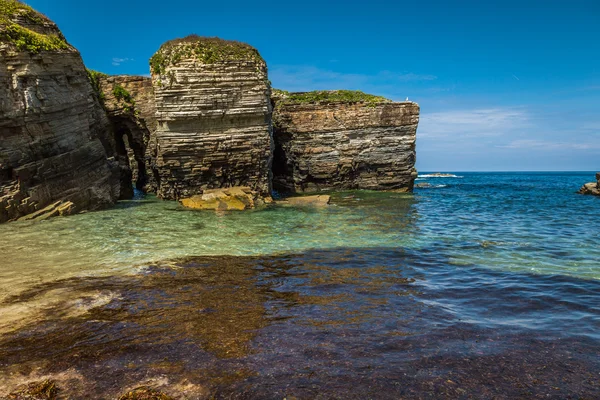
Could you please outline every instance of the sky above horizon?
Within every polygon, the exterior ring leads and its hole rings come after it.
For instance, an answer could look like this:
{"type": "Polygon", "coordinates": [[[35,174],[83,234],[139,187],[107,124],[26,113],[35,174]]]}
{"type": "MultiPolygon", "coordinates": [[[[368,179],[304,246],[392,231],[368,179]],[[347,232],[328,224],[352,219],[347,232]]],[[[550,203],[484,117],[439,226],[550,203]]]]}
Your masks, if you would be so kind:
{"type": "Polygon", "coordinates": [[[425,0],[408,2],[372,0],[368,3],[348,0],[261,3],[233,0],[226,2],[183,0],[160,1],[146,0],[87,2],[71,0],[24,0],[56,22],[69,42],[79,49],[87,67],[109,74],[149,75],[148,60],[164,41],[194,33],[246,42],[257,48],[268,63],[270,80],[276,88],[292,91],[339,89],[360,90],[398,100],[409,99],[420,103],[421,115],[417,136],[417,169],[424,171],[471,171],[600,170],[600,0],[504,0],[474,1],[425,0]]]}

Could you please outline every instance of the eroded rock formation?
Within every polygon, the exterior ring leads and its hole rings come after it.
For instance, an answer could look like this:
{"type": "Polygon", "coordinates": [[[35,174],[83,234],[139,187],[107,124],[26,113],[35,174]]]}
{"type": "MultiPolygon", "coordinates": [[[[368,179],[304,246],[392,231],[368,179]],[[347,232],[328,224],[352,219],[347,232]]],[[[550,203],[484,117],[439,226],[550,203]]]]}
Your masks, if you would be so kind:
{"type": "Polygon", "coordinates": [[[147,192],[156,192],[156,181],[154,177],[154,164],[156,156],[156,112],[152,82],[150,78],[139,76],[110,76],[92,72],[92,77],[97,81],[98,89],[104,105],[114,129],[117,155],[121,170],[121,198],[128,198],[133,197],[132,180],[137,189],[147,192]]]}
{"type": "Polygon", "coordinates": [[[38,217],[46,215],[65,214],[100,208],[114,203],[119,195],[118,170],[115,163],[107,158],[107,151],[113,148],[109,122],[93,91],[78,51],[67,42],[55,24],[46,17],[15,0],[0,0],[0,222],[17,219],[33,213],[38,217]]]}
{"type": "Polygon", "coordinates": [[[596,174],[596,178],[597,182],[593,182],[583,185],[579,192],[581,194],[593,195],[600,196],[600,172],[599,172],[597,173],[596,174]]]}
{"type": "Polygon", "coordinates": [[[275,106],[273,115],[275,150],[273,171],[275,189],[289,192],[316,192],[326,190],[357,189],[412,191],[417,174],[415,168],[415,150],[416,132],[419,119],[419,106],[412,102],[395,103],[383,98],[350,91],[313,92],[307,93],[288,93],[278,91],[273,97],[275,106]]]}
{"type": "Polygon", "coordinates": [[[217,39],[192,36],[165,43],[151,59],[152,78],[154,86],[158,123],[156,135],[157,147],[158,195],[165,199],[179,199],[201,193],[206,189],[246,186],[264,196],[270,196],[270,176],[272,152],[272,140],[270,90],[265,62],[256,50],[247,44],[217,39]]]}

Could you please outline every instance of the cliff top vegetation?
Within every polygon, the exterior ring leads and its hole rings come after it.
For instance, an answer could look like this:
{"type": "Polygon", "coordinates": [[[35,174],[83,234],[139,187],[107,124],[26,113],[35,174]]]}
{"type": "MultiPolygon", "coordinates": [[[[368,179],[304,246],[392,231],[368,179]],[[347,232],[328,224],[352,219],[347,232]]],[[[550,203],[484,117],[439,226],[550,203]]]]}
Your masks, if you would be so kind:
{"type": "Polygon", "coordinates": [[[155,74],[164,74],[167,66],[175,65],[183,58],[195,58],[199,61],[206,64],[210,64],[227,61],[233,61],[244,60],[260,62],[264,62],[258,51],[254,47],[242,42],[226,40],[215,37],[203,37],[196,35],[190,35],[184,38],[176,39],[167,42],[163,44],[150,60],[151,71],[155,74]]]}
{"type": "Polygon", "coordinates": [[[335,103],[366,103],[369,105],[374,105],[393,102],[385,97],[368,94],[361,91],[343,90],[321,91],[301,92],[291,93],[283,90],[273,89],[273,97],[276,98],[278,103],[284,104],[288,104],[335,103]]]}
{"type": "Polygon", "coordinates": [[[57,51],[69,49],[70,47],[65,40],[56,27],[47,17],[28,6],[17,0],[0,0],[0,43],[6,43],[16,48],[20,51],[26,51],[34,54],[43,51],[57,51]],[[43,33],[37,32],[31,28],[36,26],[40,26],[43,33]],[[56,30],[56,34],[47,32],[52,30],[56,30]]]}

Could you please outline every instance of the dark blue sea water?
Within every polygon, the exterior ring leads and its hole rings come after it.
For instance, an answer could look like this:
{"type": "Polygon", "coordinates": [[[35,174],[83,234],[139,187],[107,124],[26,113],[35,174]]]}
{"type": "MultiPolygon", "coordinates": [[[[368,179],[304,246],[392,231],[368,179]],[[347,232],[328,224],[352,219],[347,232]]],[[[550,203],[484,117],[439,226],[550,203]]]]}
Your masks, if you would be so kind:
{"type": "Polygon", "coordinates": [[[331,399],[402,398],[509,398],[600,399],[600,198],[577,195],[580,185],[594,179],[594,173],[453,173],[453,177],[433,177],[424,172],[416,183],[429,185],[409,194],[359,192],[332,193],[332,205],[325,209],[273,207],[246,213],[209,213],[184,210],[174,203],[143,197],[110,210],[36,223],[17,223],[0,226],[4,257],[0,275],[0,389],[0,397],[18,384],[43,377],[55,379],[69,398],[113,398],[125,390],[144,384],[183,398],[331,399]]]}

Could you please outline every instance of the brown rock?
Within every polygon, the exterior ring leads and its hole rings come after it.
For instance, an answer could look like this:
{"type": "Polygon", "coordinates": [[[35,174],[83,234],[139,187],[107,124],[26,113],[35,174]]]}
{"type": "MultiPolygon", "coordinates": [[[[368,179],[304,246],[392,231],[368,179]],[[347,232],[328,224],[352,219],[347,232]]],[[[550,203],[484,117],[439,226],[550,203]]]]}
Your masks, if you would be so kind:
{"type": "Polygon", "coordinates": [[[112,133],[106,114],[100,105],[90,83],[81,58],[76,49],[69,45],[53,22],[19,2],[8,0],[16,9],[14,15],[0,17],[0,222],[14,220],[43,209],[57,202],[72,203],[65,213],[96,209],[113,204],[119,196],[118,168],[115,162],[107,159],[107,151],[112,156],[112,133]],[[8,28],[33,35],[38,34],[39,43],[33,45],[3,34],[8,28]]]}
{"type": "Polygon", "coordinates": [[[180,199],[202,193],[206,189],[246,186],[264,196],[270,196],[271,184],[272,134],[270,92],[266,64],[255,49],[242,43],[192,36],[187,38],[165,43],[151,59],[152,79],[154,86],[157,114],[157,149],[156,166],[158,178],[158,195],[165,199],[180,199]]]}
{"type": "Polygon", "coordinates": [[[273,117],[275,146],[274,165],[274,187],[279,190],[293,192],[313,192],[325,190],[359,189],[412,191],[417,174],[415,168],[415,149],[416,131],[419,119],[419,105],[411,102],[393,103],[388,101],[370,102],[360,102],[336,101],[311,103],[298,103],[282,101],[276,97],[273,117]]]}
{"type": "Polygon", "coordinates": [[[593,195],[600,196],[600,173],[596,173],[596,176],[597,182],[593,182],[585,184],[584,184],[578,192],[578,193],[588,195],[593,195]]]}
{"type": "Polygon", "coordinates": [[[147,387],[139,387],[120,396],[118,400],[173,400],[173,398],[157,390],[147,387]]]}

